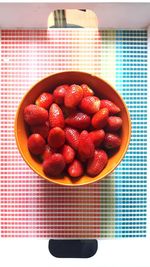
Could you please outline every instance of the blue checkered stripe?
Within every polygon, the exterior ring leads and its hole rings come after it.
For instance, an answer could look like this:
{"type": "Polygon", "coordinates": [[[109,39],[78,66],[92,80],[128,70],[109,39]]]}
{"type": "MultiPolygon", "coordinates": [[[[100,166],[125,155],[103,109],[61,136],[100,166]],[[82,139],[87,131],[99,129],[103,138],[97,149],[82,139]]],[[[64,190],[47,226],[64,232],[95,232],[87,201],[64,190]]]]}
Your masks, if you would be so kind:
{"type": "Polygon", "coordinates": [[[147,198],[146,194],[147,188],[147,132],[147,31],[143,30],[122,31],[118,30],[116,33],[116,89],[120,92],[128,107],[130,113],[132,124],[132,135],[129,149],[124,159],[115,172],[115,237],[146,237],[146,221],[147,213],[146,206],[147,198]]]}

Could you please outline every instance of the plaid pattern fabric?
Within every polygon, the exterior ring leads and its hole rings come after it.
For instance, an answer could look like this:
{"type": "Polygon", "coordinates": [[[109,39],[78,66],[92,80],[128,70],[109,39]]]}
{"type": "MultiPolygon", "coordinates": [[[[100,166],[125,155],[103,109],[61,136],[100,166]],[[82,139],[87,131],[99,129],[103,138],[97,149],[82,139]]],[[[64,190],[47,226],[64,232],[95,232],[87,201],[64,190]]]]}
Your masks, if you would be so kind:
{"type": "Polygon", "coordinates": [[[1,237],[26,237],[49,238],[96,238],[119,237],[146,237],[146,160],[147,138],[146,134],[147,126],[147,50],[147,40],[146,31],[105,31],[99,32],[93,29],[52,29],[48,30],[1,30],[1,80],[0,117],[1,147],[0,170],[1,174],[0,185],[0,199],[1,237]],[[15,141],[13,129],[14,125],[14,119],[17,107],[22,97],[32,84],[46,75],[63,70],[80,70],[98,75],[112,83],[121,94],[126,102],[130,112],[132,121],[132,137],[129,149],[123,161],[114,173],[100,182],[85,186],[74,188],[67,188],[49,183],[37,176],[25,163],[18,152],[15,141]]]}

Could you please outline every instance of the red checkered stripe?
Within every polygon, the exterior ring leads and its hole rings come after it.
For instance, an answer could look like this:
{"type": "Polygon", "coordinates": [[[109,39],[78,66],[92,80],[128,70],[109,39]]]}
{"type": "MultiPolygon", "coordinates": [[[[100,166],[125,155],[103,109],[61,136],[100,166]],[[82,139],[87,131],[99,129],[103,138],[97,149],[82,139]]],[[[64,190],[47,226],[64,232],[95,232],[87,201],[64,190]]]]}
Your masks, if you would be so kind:
{"type": "Polygon", "coordinates": [[[1,30],[1,107],[0,117],[1,123],[1,132],[0,181],[0,205],[1,227],[1,237],[25,237],[48,238],[98,238],[100,235],[100,193],[99,182],[89,185],[75,188],[59,186],[48,182],[37,176],[25,163],[21,157],[16,146],[14,135],[14,119],[17,107],[24,94],[30,87],[36,81],[51,73],[67,70],[77,70],[86,71],[95,74],[99,74],[100,62],[100,37],[98,31],[93,29],[69,29],[65,30],[53,29],[48,31],[44,30],[1,30]]]}

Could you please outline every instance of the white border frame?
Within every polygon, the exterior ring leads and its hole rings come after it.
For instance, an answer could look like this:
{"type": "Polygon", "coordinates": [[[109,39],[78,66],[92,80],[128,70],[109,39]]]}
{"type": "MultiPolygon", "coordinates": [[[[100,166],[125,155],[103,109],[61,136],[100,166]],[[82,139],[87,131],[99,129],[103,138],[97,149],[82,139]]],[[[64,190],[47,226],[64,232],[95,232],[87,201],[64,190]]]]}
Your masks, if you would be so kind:
{"type": "Polygon", "coordinates": [[[48,250],[48,240],[28,239],[4,239],[0,241],[0,250],[1,254],[0,259],[0,266],[3,267],[13,266],[18,267],[29,267],[34,266],[39,267],[43,266],[44,267],[74,267],[78,266],[95,267],[150,267],[149,262],[149,254],[150,240],[146,239],[137,239],[122,239],[106,240],[98,241],[98,250],[96,254],[92,257],[88,259],[68,259],[56,258],[51,255],[48,250]]]}

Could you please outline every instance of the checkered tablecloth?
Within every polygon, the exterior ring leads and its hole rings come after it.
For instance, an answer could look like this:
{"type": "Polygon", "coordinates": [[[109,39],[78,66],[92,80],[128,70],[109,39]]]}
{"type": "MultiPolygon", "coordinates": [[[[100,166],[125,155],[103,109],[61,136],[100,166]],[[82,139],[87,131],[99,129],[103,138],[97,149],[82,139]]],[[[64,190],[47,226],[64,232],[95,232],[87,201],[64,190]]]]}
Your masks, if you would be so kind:
{"type": "Polygon", "coordinates": [[[146,174],[147,138],[147,31],[98,31],[94,29],[70,29],[28,30],[1,30],[1,75],[0,116],[1,151],[0,160],[0,218],[1,228],[0,233],[1,237],[73,238],[96,238],[119,237],[146,237],[146,187],[147,179],[146,174]],[[113,84],[123,97],[126,102],[130,112],[132,123],[132,136],[129,149],[123,161],[114,173],[100,182],[85,186],[74,188],[59,186],[45,181],[34,173],[24,162],[17,149],[14,136],[14,119],[17,107],[24,94],[34,82],[53,72],[58,72],[64,70],[80,70],[98,75],[113,84]]]}

